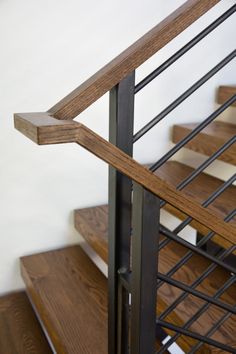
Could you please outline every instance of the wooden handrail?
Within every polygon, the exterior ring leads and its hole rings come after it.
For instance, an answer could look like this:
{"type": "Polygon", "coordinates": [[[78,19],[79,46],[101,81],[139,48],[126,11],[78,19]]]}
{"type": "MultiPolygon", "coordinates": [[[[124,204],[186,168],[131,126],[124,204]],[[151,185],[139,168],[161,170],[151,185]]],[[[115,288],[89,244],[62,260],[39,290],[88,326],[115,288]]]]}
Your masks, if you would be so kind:
{"type": "Polygon", "coordinates": [[[31,113],[15,114],[15,127],[25,135],[35,142],[40,145],[61,143],[76,142],[132,179],[168,203],[194,219],[225,239],[233,244],[236,244],[236,228],[217,217],[210,211],[204,208],[183,193],[177,190],[166,182],[162,180],[130,157],[83,125],[71,120],[72,119],[114,86],[126,76],[150,57],[221,0],[189,0],[158,25],[136,42],[120,55],[47,112],[45,113],[31,113]]]}
{"type": "Polygon", "coordinates": [[[66,120],[74,118],[117,84],[130,73],[137,68],[168,43],[209,10],[221,0],[188,0],[181,6],[123,52],[86,81],[49,110],[48,113],[58,119],[66,120]]]}
{"type": "Polygon", "coordinates": [[[179,191],[143,166],[137,162],[132,158],[85,126],[81,124],[78,130],[77,137],[77,143],[118,170],[156,195],[171,205],[180,210],[202,224],[232,243],[232,244],[236,244],[236,227],[226,223],[209,210],[203,207],[187,196],[183,192],[179,191]]]}
{"type": "Polygon", "coordinates": [[[52,117],[47,113],[41,112],[36,113],[20,113],[14,114],[14,127],[30,139],[39,145],[53,144],[62,143],[75,142],[77,134],[77,128],[79,127],[79,123],[75,122],[76,121],[60,120],[52,117]]]}
{"type": "Polygon", "coordinates": [[[233,244],[236,244],[236,227],[226,223],[209,210],[204,208],[187,196],[182,192],[177,190],[172,186],[141,165],[128,155],[80,123],[65,121],[60,121],[51,117],[45,113],[40,113],[36,114],[15,114],[15,127],[32,140],[40,145],[49,144],[73,142],[77,143],[109,164],[159,197],[171,205],[180,210],[233,244]]]}

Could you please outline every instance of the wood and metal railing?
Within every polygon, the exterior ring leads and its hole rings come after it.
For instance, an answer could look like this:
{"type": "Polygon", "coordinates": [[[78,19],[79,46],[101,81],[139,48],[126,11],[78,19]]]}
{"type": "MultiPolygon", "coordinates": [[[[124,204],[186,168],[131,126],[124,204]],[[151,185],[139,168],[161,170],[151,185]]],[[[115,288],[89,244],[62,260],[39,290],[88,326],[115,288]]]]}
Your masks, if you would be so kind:
{"type": "Polygon", "coordinates": [[[221,195],[236,179],[235,174],[210,195],[201,205],[184,193],[184,189],[236,141],[235,136],[207,159],[175,188],[153,173],[170,159],[177,152],[236,101],[236,95],[232,96],[215,111],[207,117],[189,134],[149,168],[144,167],[132,158],[134,143],[169,114],[209,79],[236,57],[236,50],[230,53],[211,70],[155,117],[139,131],[134,133],[134,117],[135,97],[142,89],[236,11],[235,4],[164,63],[139,83],[135,85],[135,71],[138,67],[190,25],[220,1],[218,0],[189,0],[172,14],[119,56],[57,104],[45,113],[33,113],[15,114],[15,127],[24,134],[39,145],[76,142],[109,164],[109,265],[108,269],[109,291],[109,354],[144,354],[165,353],[173,342],[183,335],[196,340],[188,352],[195,353],[203,346],[208,345],[229,352],[236,353],[236,349],[211,338],[214,333],[232,314],[236,314],[236,303],[231,305],[220,298],[236,280],[236,268],[224,260],[236,251],[236,228],[229,222],[236,216],[236,209],[232,210],[223,220],[208,209],[209,205],[221,195]],[[71,120],[108,91],[110,91],[110,101],[109,142],[102,138],[82,124],[71,120]],[[166,320],[169,314],[190,294],[204,301],[204,305],[181,327],[166,320]],[[172,276],[196,254],[210,261],[210,266],[190,286],[172,276]],[[164,274],[158,270],[158,254],[171,242],[176,242],[186,248],[186,253],[174,267],[164,274]],[[191,330],[191,326],[212,304],[226,312],[206,334],[202,335],[191,330]],[[196,289],[214,270],[219,266],[227,271],[230,276],[214,295],[209,295],[196,289]],[[160,211],[167,203],[184,213],[187,217],[173,231],[160,223],[160,211]],[[180,296],[160,314],[156,315],[156,305],[158,301],[158,292],[164,283],[182,290],[180,296]],[[194,220],[205,226],[210,231],[194,245],[180,237],[179,233],[194,220]],[[156,352],[155,345],[157,328],[175,334],[156,352]],[[208,254],[203,247],[210,240],[214,240],[223,248],[219,255],[208,254]]]}

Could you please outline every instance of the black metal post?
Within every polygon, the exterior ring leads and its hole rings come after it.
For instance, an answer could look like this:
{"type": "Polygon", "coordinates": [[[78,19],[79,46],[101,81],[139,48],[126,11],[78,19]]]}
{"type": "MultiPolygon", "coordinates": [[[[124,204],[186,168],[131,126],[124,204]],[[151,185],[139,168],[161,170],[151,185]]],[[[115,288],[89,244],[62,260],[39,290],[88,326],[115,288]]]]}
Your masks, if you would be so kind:
{"type": "Polygon", "coordinates": [[[156,287],[158,252],[158,228],[159,220],[160,202],[158,198],[138,184],[134,183],[133,190],[133,207],[132,222],[133,226],[132,243],[132,266],[131,289],[131,354],[155,354],[156,327],[156,306],[157,294],[156,287]]]}
{"type": "MultiPolygon", "coordinates": [[[[108,281],[109,304],[108,307],[109,317],[108,322],[109,326],[108,341],[108,350],[109,354],[128,354],[129,332],[128,333],[129,299],[129,294],[120,281],[119,274],[130,269],[131,215],[131,209],[132,181],[110,166],[109,169],[109,223],[108,227],[109,239],[108,281]]],[[[109,141],[131,156],[133,151],[133,144],[132,140],[133,136],[134,100],[135,72],[133,72],[110,91],[109,134],[109,141]]]]}

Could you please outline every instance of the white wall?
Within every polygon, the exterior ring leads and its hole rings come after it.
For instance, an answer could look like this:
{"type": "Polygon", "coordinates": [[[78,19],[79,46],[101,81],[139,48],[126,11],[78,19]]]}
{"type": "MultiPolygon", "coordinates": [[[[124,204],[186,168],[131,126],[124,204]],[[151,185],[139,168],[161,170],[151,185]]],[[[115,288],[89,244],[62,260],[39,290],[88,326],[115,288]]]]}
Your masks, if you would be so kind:
{"type": "MultiPolygon", "coordinates": [[[[66,0],[0,0],[0,193],[0,294],[23,286],[19,272],[19,256],[76,242],[79,238],[73,227],[72,209],[107,202],[107,165],[76,145],[37,146],[13,129],[13,112],[45,111],[56,102],[153,26],[185,1],[181,0],[122,0],[118,1],[104,0],[98,1],[66,0]]],[[[235,29],[232,24],[235,17],[224,24],[158,79],[143,91],[143,95],[137,95],[136,104],[136,129],[141,126],[233,49],[235,29]]],[[[215,106],[214,100],[216,87],[220,84],[235,84],[235,63],[230,65],[194,95],[149,134],[136,145],[135,156],[141,161],[151,161],[159,156],[169,147],[170,127],[173,123],[199,120],[209,114],[215,106]]],[[[234,0],[223,0],[208,15],[204,17],[137,71],[137,79],[141,78],[160,63],[218,15],[234,3],[234,0]]],[[[108,96],[106,95],[77,118],[106,138],[108,123],[108,96]]],[[[178,158],[184,158],[183,152],[178,158]]]]}

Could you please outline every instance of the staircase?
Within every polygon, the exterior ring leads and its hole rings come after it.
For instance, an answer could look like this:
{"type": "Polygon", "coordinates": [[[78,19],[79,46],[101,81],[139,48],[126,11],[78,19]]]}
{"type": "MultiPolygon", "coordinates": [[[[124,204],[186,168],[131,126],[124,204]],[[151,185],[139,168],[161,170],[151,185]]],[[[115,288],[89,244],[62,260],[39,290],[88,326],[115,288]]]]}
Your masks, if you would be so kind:
{"type": "Polygon", "coordinates": [[[180,33],[219,2],[215,0],[189,0],[133,45],[47,112],[15,114],[15,128],[39,145],[75,142],[109,164],[109,203],[105,205],[76,210],[74,214],[75,227],[86,242],[108,266],[108,280],[79,245],[28,256],[21,257],[21,272],[26,285],[28,299],[24,292],[6,295],[0,299],[0,354],[30,353],[103,354],[138,354],[175,353],[175,344],[185,353],[236,353],[236,197],[235,174],[226,181],[208,174],[204,171],[217,159],[234,166],[236,161],[236,125],[222,121],[219,116],[229,107],[236,105],[236,87],[221,86],[218,90],[217,97],[218,108],[208,117],[194,124],[173,125],[172,140],[175,145],[153,164],[143,166],[132,158],[133,145],[138,140],[236,56],[236,50],[231,53],[139,131],[133,134],[134,110],[134,97],[144,87],[235,12],[235,4],[140,83],[135,84],[135,70],[180,33]],[[109,142],[73,119],[107,91],[110,91],[109,142]],[[204,161],[195,169],[182,162],[175,160],[174,155],[183,147],[204,155],[204,161]],[[160,215],[163,210],[180,220],[174,230],[162,224],[160,215]],[[190,225],[197,233],[196,243],[192,244],[181,237],[181,231],[190,225]]]}
{"type": "MultiPolygon", "coordinates": [[[[190,142],[185,146],[192,150],[205,155],[210,156],[216,151],[220,149],[223,145],[235,138],[236,132],[236,125],[228,123],[219,121],[215,121],[209,125],[196,137],[190,142]]],[[[184,124],[174,126],[173,131],[173,142],[177,143],[183,139],[186,135],[190,133],[196,128],[198,124],[184,124]]],[[[236,165],[236,148],[234,144],[233,144],[223,153],[219,156],[219,160],[235,165],[236,165]]]]}

